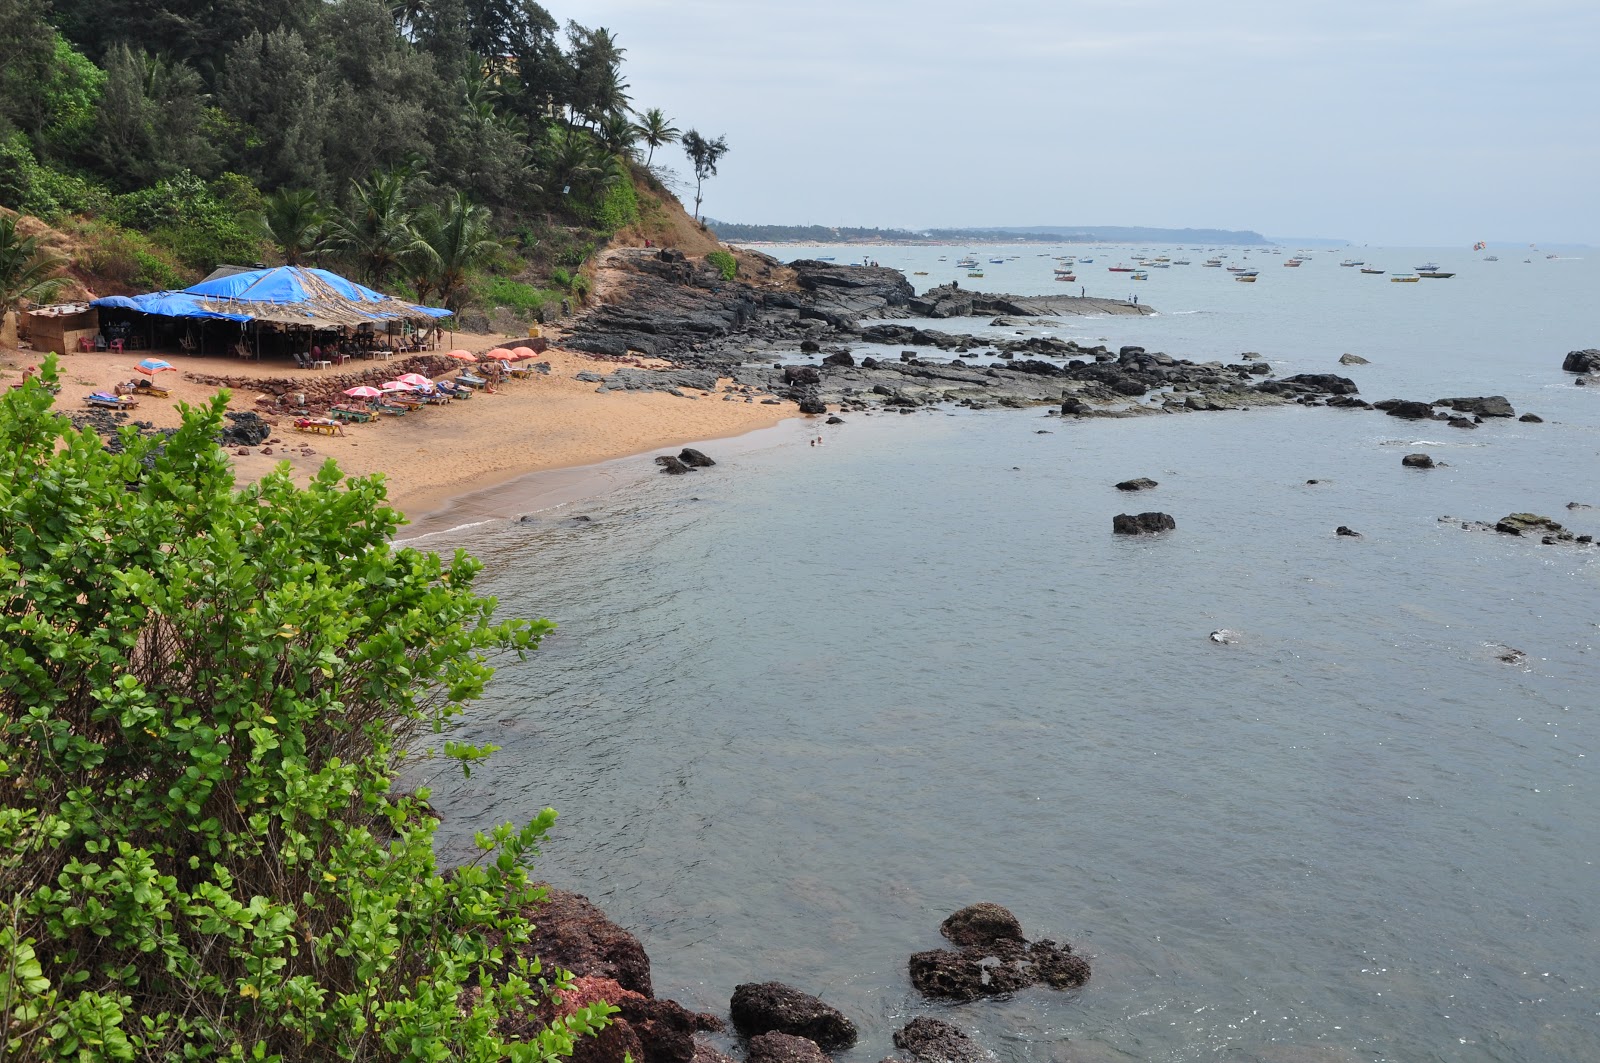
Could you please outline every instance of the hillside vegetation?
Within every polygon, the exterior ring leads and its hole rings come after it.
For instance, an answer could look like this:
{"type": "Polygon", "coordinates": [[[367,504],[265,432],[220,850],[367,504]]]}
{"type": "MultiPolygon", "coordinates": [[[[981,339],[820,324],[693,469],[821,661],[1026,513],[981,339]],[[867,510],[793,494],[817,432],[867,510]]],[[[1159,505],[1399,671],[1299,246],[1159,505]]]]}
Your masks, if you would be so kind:
{"type": "Polygon", "coordinates": [[[20,225],[67,260],[80,287],[101,294],[186,286],[222,262],[323,264],[396,294],[457,309],[505,307],[522,320],[542,319],[556,304],[586,298],[593,253],[618,234],[640,240],[692,231],[667,185],[677,176],[663,164],[682,132],[658,109],[636,108],[623,72],[624,49],[611,31],[558,20],[532,0],[243,0],[217,5],[191,0],[0,0],[0,206],[41,220],[20,225]]]}

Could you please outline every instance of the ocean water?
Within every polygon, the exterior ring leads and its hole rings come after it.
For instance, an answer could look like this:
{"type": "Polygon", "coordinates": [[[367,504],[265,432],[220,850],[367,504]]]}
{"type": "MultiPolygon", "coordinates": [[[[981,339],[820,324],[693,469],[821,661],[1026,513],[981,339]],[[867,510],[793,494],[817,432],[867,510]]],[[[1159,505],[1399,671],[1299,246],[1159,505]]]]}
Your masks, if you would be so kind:
{"type": "MultiPolygon", "coordinates": [[[[553,883],[587,893],[646,944],[658,994],[723,1014],[736,983],[777,979],[821,995],[857,1020],[863,1041],[840,1059],[870,1063],[892,1053],[891,1033],[920,1013],[950,1020],[1008,1061],[1539,1061],[1600,1059],[1600,741],[1600,552],[1463,529],[1459,522],[1531,510],[1600,535],[1600,487],[1600,387],[1576,388],[1558,366],[1567,349],[1600,345],[1590,310],[1600,273],[1594,261],[1365,249],[1316,255],[1297,271],[1265,256],[1253,287],[1196,264],[1155,273],[1139,293],[1157,317],[1067,320],[1055,332],[1207,359],[1258,350],[1282,372],[1344,371],[1370,400],[1502,393],[1547,423],[1491,422],[1471,432],[1364,412],[1292,408],[1065,423],[1038,410],[851,416],[839,427],[793,421],[752,441],[706,445],[719,466],[684,478],[656,476],[646,457],[611,467],[609,490],[513,521],[494,517],[417,543],[474,550],[506,615],[550,616],[561,626],[527,662],[507,663],[458,731],[504,748],[470,779],[434,777],[445,857],[467,854],[473,829],[554,806],[562,815],[538,867],[553,883]],[[1007,905],[1032,936],[1070,942],[1095,964],[1088,987],[954,1006],[922,1001],[908,985],[907,956],[940,945],[939,921],[980,899],[1007,905]],[[1433,259],[1458,276],[1406,286],[1336,266],[1347,255],[1402,269],[1433,259]],[[1172,513],[1178,530],[1153,539],[1113,537],[1111,516],[1146,508],[1172,513]],[[1401,468],[1400,456],[1421,449],[1447,465],[1427,472],[1401,468]],[[1142,474],[1161,486],[1131,497],[1111,485],[1142,474]],[[1344,350],[1373,360],[1341,371],[1344,350]]],[[[974,250],[1024,256],[984,270],[995,290],[1050,290],[1045,249],[974,250]]],[[[930,271],[967,248],[877,248],[880,263],[930,271]]]]}

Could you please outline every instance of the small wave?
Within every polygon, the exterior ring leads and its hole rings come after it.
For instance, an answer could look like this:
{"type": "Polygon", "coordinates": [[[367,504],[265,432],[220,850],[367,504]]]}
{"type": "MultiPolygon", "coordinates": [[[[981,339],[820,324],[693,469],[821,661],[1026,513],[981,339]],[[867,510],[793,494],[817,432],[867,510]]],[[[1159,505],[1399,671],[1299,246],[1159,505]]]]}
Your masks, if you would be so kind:
{"type": "Polygon", "coordinates": [[[391,544],[398,546],[410,545],[431,538],[444,535],[450,535],[485,525],[499,522],[505,518],[486,518],[432,530],[413,536],[392,539],[391,544]]]}

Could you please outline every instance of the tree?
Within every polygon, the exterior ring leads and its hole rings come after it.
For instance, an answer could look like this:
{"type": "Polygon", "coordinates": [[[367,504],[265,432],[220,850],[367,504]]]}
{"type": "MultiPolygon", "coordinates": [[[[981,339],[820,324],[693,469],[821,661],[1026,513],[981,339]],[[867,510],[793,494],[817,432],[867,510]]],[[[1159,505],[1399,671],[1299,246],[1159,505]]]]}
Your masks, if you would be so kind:
{"type": "Polygon", "coordinates": [[[430,252],[419,259],[427,265],[423,273],[428,285],[426,290],[418,283],[418,300],[424,300],[428,291],[437,291],[441,302],[452,310],[458,309],[469,273],[500,250],[500,243],[493,238],[488,210],[471,203],[464,192],[457,192],[441,207],[430,206],[422,211],[418,220],[418,230],[430,252]]]}
{"type": "MultiPolygon", "coordinates": [[[[440,753],[468,770],[489,748],[427,743],[491,678],[490,655],[536,649],[548,621],[493,620],[494,602],[471,593],[481,564],[460,550],[449,560],[392,544],[402,518],[386,506],[381,477],[345,480],[331,461],[302,490],[284,466],[240,490],[217,442],[228,395],[183,410],[182,426],[167,439],[124,428],[119,454],[51,409],[52,395],[36,380],[0,400],[0,696],[0,1054],[14,1063],[69,1059],[556,1060],[616,1009],[601,1003],[545,1024],[533,1013],[571,980],[517,953],[542,890],[529,882],[528,863],[555,813],[479,833],[479,858],[446,876],[435,866],[426,791],[396,792],[396,773],[408,754],[440,753]]],[[[43,384],[58,379],[55,356],[44,362],[43,384]]]]}
{"type": "Polygon", "coordinates": [[[23,299],[42,303],[52,297],[60,282],[60,274],[65,262],[49,254],[41,248],[37,236],[19,236],[16,216],[8,214],[0,216],[0,319],[17,308],[23,299]]]}
{"type": "Polygon", "coordinates": [[[542,154],[542,163],[548,179],[548,190],[553,194],[588,196],[610,173],[610,156],[588,133],[559,126],[552,126],[548,133],[542,154]]]}
{"type": "Polygon", "coordinates": [[[287,265],[299,266],[318,249],[326,234],[328,217],[317,194],[309,189],[284,190],[267,195],[258,218],[263,237],[273,242],[281,252],[287,265]]]}
{"type": "Polygon", "coordinates": [[[207,97],[199,74],[185,63],[165,60],[119,43],[111,49],[106,62],[107,79],[98,114],[98,134],[103,153],[101,165],[108,177],[126,189],[138,188],[189,170],[205,177],[215,173],[219,153],[206,128],[208,119],[207,97]]]}
{"type": "Polygon", "coordinates": [[[702,187],[704,179],[716,175],[718,162],[726,154],[728,147],[722,135],[713,140],[707,140],[693,128],[683,134],[681,142],[694,170],[696,182],[694,217],[696,221],[700,220],[699,211],[702,199],[702,187]]]}
{"type": "Polygon", "coordinates": [[[614,112],[607,115],[598,123],[595,132],[601,145],[609,154],[626,160],[635,157],[634,145],[639,135],[636,127],[623,113],[614,112]]]}
{"type": "Polygon", "coordinates": [[[298,31],[283,26],[264,34],[256,32],[237,42],[230,53],[220,81],[218,96],[223,111],[249,133],[239,149],[241,169],[267,190],[283,187],[329,190],[323,149],[327,131],[327,89],[323,67],[298,31]]]}
{"type": "Polygon", "coordinates": [[[367,181],[354,183],[350,207],[332,220],[327,246],[346,255],[361,271],[364,279],[375,287],[382,287],[394,270],[408,259],[423,251],[425,245],[412,223],[411,175],[401,169],[376,173],[367,181]]]}
{"type": "Polygon", "coordinates": [[[649,148],[645,165],[648,170],[653,158],[654,149],[679,140],[682,131],[671,125],[660,108],[652,108],[639,115],[639,121],[634,127],[638,136],[649,148]]]}

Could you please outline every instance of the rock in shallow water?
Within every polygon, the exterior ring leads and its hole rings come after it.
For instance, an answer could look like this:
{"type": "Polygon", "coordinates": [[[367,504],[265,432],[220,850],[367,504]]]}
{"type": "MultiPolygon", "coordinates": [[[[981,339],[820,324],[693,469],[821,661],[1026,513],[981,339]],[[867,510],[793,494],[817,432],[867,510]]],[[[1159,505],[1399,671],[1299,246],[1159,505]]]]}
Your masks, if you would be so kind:
{"type": "Polygon", "coordinates": [[[1159,512],[1146,512],[1135,515],[1127,514],[1119,514],[1113,517],[1113,530],[1114,534],[1131,535],[1155,534],[1160,532],[1174,530],[1176,526],[1174,518],[1168,514],[1159,512]]]}
{"type": "Polygon", "coordinates": [[[1431,456],[1425,453],[1413,453],[1403,457],[1402,462],[1403,467],[1418,468],[1432,468],[1436,466],[1431,456]]]}
{"type": "Polygon", "coordinates": [[[816,1043],[806,1038],[774,1031],[759,1035],[750,1040],[748,1052],[748,1063],[828,1063],[829,1058],[816,1043]]]}
{"type": "Polygon", "coordinates": [[[921,1015],[892,1035],[896,1047],[911,1054],[920,1063],[977,1063],[994,1057],[970,1039],[966,1033],[948,1022],[921,1015]]]}
{"type": "Polygon", "coordinates": [[[1159,486],[1158,482],[1146,477],[1140,477],[1131,480],[1120,482],[1115,485],[1118,490],[1131,492],[1153,488],[1159,486]]]}
{"type": "Polygon", "coordinates": [[[836,1009],[817,998],[780,982],[742,984],[736,987],[730,1001],[730,1015],[738,1031],[748,1037],[775,1031],[809,1039],[829,1050],[850,1048],[857,1040],[857,1029],[851,1021],[836,1009]]]}

